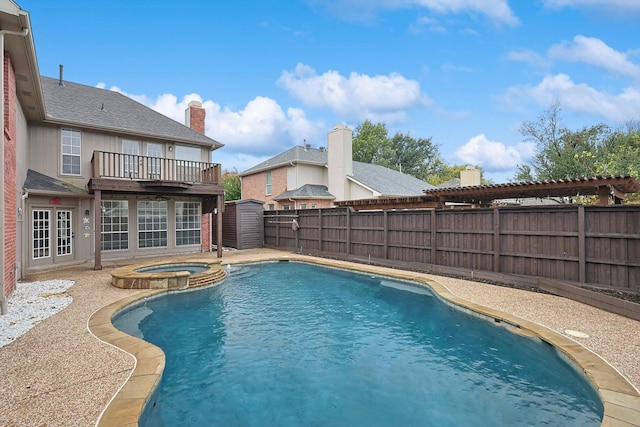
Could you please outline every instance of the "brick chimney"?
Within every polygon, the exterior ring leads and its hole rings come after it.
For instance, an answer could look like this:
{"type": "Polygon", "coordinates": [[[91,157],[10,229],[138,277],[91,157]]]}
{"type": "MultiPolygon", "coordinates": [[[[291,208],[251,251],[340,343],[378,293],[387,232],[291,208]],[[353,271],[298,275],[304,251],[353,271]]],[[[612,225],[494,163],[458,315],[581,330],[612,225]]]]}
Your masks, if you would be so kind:
{"type": "Polygon", "coordinates": [[[202,134],[205,134],[205,118],[206,114],[205,110],[202,106],[202,103],[194,100],[189,102],[188,107],[185,112],[186,124],[188,126],[192,129],[202,134]]]}

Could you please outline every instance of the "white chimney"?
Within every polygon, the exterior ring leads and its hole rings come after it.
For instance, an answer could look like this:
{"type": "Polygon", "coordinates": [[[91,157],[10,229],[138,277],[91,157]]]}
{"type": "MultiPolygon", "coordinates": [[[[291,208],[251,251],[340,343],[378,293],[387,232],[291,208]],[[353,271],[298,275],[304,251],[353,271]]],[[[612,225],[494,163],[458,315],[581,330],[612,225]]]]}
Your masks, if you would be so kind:
{"type": "Polygon", "coordinates": [[[472,166],[467,166],[465,170],[461,170],[460,175],[460,186],[463,187],[473,186],[477,186],[481,185],[481,174],[480,170],[475,168],[472,166]]]}
{"type": "Polygon", "coordinates": [[[327,154],[328,170],[328,192],[335,196],[335,201],[349,200],[351,197],[349,183],[346,177],[353,174],[352,153],[352,141],[353,135],[352,130],[341,124],[337,124],[328,134],[327,154]]]}

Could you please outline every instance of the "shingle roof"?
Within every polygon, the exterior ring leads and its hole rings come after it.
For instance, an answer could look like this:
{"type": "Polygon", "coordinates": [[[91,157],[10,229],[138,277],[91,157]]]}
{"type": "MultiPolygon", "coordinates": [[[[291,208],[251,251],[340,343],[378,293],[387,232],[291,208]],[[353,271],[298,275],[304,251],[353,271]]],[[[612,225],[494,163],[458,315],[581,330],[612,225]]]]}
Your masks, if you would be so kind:
{"type": "Polygon", "coordinates": [[[437,184],[437,188],[456,188],[461,186],[461,182],[460,178],[453,178],[438,185],[437,184]]]}
{"type": "Polygon", "coordinates": [[[327,186],[322,185],[318,185],[306,184],[301,187],[297,189],[283,192],[283,193],[273,198],[275,201],[291,199],[335,199],[335,196],[328,192],[327,186]]]}
{"type": "Polygon", "coordinates": [[[302,146],[296,146],[279,154],[240,173],[239,176],[244,176],[266,170],[272,169],[278,166],[286,165],[293,161],[315,164],[322,166],[327,165],[327,155],[326,151],[313,148],[306,148],[302,146]]]}
{"type": "MultiPolygon", "coordinates": [[[[416,195],[423,194],[424,190],[436,188],[434,186],[409,175],[379,165],[357,162],[353,162],[353,175],[349,178],[385,196],[406,195],[416,195]]],[[[296,146],[269,159],[241,173],[240,177],[286,165],[292,162],[315,164],[323,166],[327,165],[327,151],[308,147],[296,146]]]]}
{"type": "Polygon", "coordinates": [[[412,176],[379,165],[359,162],[353,162],[353,179],[385,196],[419,195],[424,193],[425,190],[435,188],[434,186],[412,176]]]}
{"type": "Polygon", "coordinates": [[[128,133],[209,146],[219,148],[222,144],[200,133],[117,92],[65,81],[63,86],[59,84],[59,80],[47,77],[41,77],[41,81],[46,108],[47,120],[58,121],[68,124],[102,129],[122,133],[128,133]]]}
{"type": "Polygon", "coordinates": [[[23,187],[25,190],[34,192],[57,193],[64,193],[68,195],[75,195],[79,196],[84,195],[89,195],[88,191],[63,181],[53,178],[30,169],[29,168],[23,187]]]}

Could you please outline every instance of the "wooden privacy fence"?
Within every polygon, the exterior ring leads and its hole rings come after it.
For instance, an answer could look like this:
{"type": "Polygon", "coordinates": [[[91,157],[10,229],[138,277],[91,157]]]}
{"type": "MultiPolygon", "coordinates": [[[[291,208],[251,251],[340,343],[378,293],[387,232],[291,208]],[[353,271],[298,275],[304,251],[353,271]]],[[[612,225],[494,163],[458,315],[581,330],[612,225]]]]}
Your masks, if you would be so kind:
{"type": "Polygon", "coordinates": [[[566,283],[572,285],[614,288],[640,292],[640,206],[601,206],[559,205],[550,207],[510,207],[456,210],[415,210],[355,211],[343,208],[264,212],[264,242],[266,246],[298,251],[309,254],[443,274],[543,287],[550,284],[566,283]],[[291,226],[295,218],[299,228],[291,226]]]}

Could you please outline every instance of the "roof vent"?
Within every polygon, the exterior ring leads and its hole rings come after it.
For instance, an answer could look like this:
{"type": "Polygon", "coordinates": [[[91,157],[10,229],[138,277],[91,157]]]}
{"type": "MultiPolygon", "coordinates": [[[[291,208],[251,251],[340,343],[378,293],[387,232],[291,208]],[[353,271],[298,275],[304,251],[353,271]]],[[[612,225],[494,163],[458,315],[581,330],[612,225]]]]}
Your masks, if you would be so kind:
{"type": "Polygon", "coordinates": [[[63,79],[63,66],[61,63],[59,66],[59,84],[60,86],[64,86],[63,79]]]}
{"type": "Polygon", "coordinates": [[[323,152],[327,149],[323,146],[319,146],[319,148],[318,148],[320,152],[323,152]]]}

